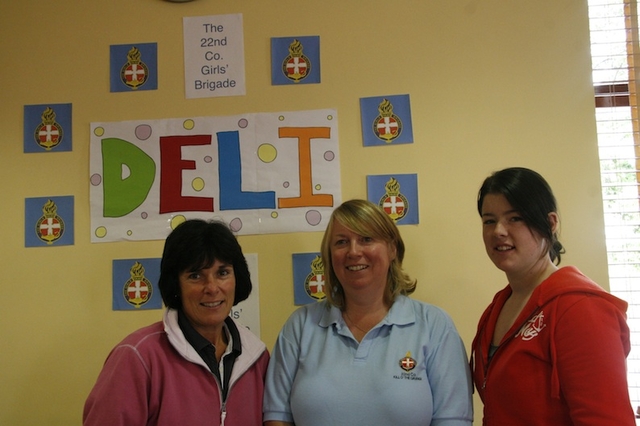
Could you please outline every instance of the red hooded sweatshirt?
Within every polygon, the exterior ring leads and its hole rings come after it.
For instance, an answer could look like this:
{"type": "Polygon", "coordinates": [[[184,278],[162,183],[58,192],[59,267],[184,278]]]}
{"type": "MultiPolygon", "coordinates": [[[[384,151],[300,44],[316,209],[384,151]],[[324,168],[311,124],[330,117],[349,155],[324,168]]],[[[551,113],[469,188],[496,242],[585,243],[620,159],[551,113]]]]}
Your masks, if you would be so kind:
{"type": "Polygon", "coordinates": [[[475,385],[484,404],[483,426],[635,426],[635,420],[628,393],[626,373],[626,357],[630,351],[630,337],[626,319],[627,303],[608,293],[573,267],[564,267],[555,272],[535,289],[529,301],[490,359],[488,355],[498,315],[512,291],[509,286],[498,292],[481,317],[472,347],[471,365],[475,385]]]}

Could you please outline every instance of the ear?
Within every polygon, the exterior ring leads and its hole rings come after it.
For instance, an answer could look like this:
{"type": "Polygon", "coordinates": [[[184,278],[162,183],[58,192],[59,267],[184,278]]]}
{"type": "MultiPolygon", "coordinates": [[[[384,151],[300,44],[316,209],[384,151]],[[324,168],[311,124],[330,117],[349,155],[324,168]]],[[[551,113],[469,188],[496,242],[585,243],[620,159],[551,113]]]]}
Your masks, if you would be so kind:
{"type": "Polygon", "coordinates": [[[551,228],[552,234],[554,234],[558,231],[559,225],[559,215],[555,212],[551,212],[548,214],[548,218],[551,228]]]}
{"type": "Polygon", "coordinates": [[[391,243],[388,244],[389,248],[389,253],[390,261],[392,261],[396,259],[397,255],[397,248],[395,244],[391,243]]]}

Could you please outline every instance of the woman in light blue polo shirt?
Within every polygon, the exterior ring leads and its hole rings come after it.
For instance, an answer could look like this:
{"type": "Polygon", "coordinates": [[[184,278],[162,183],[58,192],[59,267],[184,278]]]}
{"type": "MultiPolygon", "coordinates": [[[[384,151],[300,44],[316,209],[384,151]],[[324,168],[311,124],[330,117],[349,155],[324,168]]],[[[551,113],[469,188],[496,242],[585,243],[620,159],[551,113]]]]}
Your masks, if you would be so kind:
{"type": "Polygon", "coordinates": [[[267,372],[264,406],[265,425],[327,426],[348,425],[404,425],[470,426],[472,422],[472,387],[465,348],[450,317],[440,308],[406,297],[415,291],[416,283],[401,269],[405,248],[396,224],[376,205],[364,200],[351,200],[344,203],[333,212],[323,238],[321,250],[322,254],[327,300],[302,307],[295,311],[284,325],[278,337],[267,372]]]}

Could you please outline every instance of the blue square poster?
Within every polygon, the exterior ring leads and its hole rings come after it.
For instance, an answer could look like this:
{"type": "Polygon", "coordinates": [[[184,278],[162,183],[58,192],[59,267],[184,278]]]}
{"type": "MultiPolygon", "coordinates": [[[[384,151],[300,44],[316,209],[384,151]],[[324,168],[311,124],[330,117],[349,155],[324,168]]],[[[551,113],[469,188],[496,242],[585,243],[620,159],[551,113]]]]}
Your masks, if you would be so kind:
{"type": "Polygon", "coordinates": [[[361,98],[360,101],[363,141],[364,146],[392,145],[413,143],[413,135],[410,102],[410,98],[408,94],[403,95],[379,96],[373,97],[361,98]]]}
{"type": "Polygon", "coordinates": [[[157,43],[141,43],[137,44],[110,45],[110,92],[125,92],[149,90],[157,90],[158,86],[157,43]]]}
{"type": "Polygon", "coordinates": [[[162,298],[157,284],[159,280],[161,258],[144,258],[142,259],[119,259],[113,260],[112,269],[112,306],[113,310],[137,310],[162,309],[162,298]]]}
{"type": "Polygon", "coordinates": [[[74,196],[57,196],[55,197],[47,197],[25,198],[25,247],[49,247],[74,244],[74,196]]]}
{"type": "Polygon", "coordinates": [[[312,252],[314,253],[296,253],[292,254],[294,293],[294,305],[302,305],[326,299],[324,283],[324,268],[320,253],[312,252]]]}
{"type": "Polygon", "coordinates": [[[62,151],[72,151],[72,104],[68,103],[61,104],[50,104],[28,105],[24,105],[23,144],[23,153],[29,153],[51,152],[62,151]]]}
{"type": "Polygon", "coordinates": [[[367,176],[367,188],[368,200],[382,208],[398,225],[415,224],[419,224],[419,210],[417,180],[417,174],[395,174],[391,175],[375,175],[367,176]]]}
{"type": "Polygon", "coordinates": [[[320,40],[319,36],[304,36],[300,37],[283,37],[271,39],[271,63],[272,85],[310,84],[315,83],[320,83],[321,70],[320,63],[320,40]]]}

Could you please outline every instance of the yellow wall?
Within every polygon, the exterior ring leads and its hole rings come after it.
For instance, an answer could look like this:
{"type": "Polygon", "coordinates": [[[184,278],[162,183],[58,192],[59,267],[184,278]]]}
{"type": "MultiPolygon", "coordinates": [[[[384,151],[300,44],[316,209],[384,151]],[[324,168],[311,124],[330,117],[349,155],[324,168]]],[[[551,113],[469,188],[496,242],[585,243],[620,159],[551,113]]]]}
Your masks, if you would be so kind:
{"type": "MultiPolygon", "coordinates": [[[[59,1],[27,0],[0,2],[0,186],[1,283],[5,299],[0,314],[0,425],[80,425],[83,404],[109,350],[129,332],[159,319],[162,311],[113,312],[111,308],[111,259],[161,256],[162,241],[91,244],[89,222],[89,122],[336,108],[338,112],[343,198],[365,198],[367,174],[418,173],[420,200],[420,225],[400,227],[408,247],[405,269],[419,280],[415,298],[440,305],[452,315],[468,348],[479,314],[506,280],[486,258],[480,236],[480,222],[475,211],[475,195],[483,177],[496,169],[516,165],[534,168],[548,178],[560,202],[563,241],[567,248],[565,264],[574,264],[603,285],[608,285],[591,81],[586,2],[571,0],[510,1],[498,0],[291,1],[201,0],[180,4],[157,0],[59,1]],[[182,17],[243,13],[247,95],[242,97],[184,99],[182,17]],[[359,106],[360,97],[410,93],[415,143],[390,147],[362,148],[359,106]],[[24,248],[24,198],[64,195],[75,196],[75,245],[46,248],[24,248]],[[320,35],[323,83],[297,86],[270,86],[270,37],[320,35]],[[109,45],[157,41],[159,53],[159,90],[131,94],[109,93],[109,45]],[[73,103],[73,152],[23,154],[23,106],[44,103],[73,103]]],[[[272,348],[279,328],[293,310],[291,252],[318,251],[321,232],[239,237],[246,253],[258,253],[263,340],[272,348]]]]}

